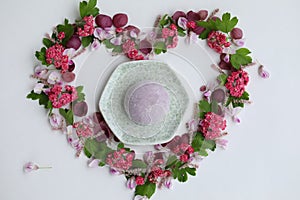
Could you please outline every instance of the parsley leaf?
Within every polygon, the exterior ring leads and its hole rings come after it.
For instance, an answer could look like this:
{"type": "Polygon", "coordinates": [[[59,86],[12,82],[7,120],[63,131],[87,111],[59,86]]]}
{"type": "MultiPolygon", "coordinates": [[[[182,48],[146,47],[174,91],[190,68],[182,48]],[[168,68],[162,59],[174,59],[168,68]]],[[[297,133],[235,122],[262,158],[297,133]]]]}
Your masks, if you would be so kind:
{"type": "Polygon", "coordinates": [[[78,86],[76,87],[77,95],[78,97],[76,101],[79,102],[81,102],[85,100],[85,94],[81,91],[83,91],[83,86],[78,86]]]}
{"type": "Polygon", "coordinates": [[[41,61],[42,65],[50,66],[48,65],[51,65],[47,63],[46,60],[46,49],[44,46],[40,51],[36,51],[35,55],[38,60],[41,61]]]}
{"type": "Polygon", "coordinates": [[[236,49],[236,53],[230,56],[230,61],[232,65],[235,69],[239,70],[241,67],[242,66],[249,64],[252,62],[252,58],[249,56],[247,55],[251,53],[247,48],[241,48],[237,50],[236,49]]]}
{"type": "Polygon", "coordinates": [[[231,14],[229,13],[224,13],[222,16],[222,20],[221,20],[217,18],[215,22],[216,26],[217,29],[225,33],[229,33],[236,25],[238,22],[238,21],[237,17],[235,17],[231,18],[231,14]]]}
{"type": "Polygon", "coordinates": [[[99,10],[96,6],[97,4],[97,0],[90,0],[87,2],[88,1],[84,1],[80,2],[79,9],[80,7],[80,15],[83,19],[85,16],[89,16],[91,15],[95,17],[95,16],[99,14],[99,10]]]}
{"type": "Polygon", "coordinates": [[[74,122],[74,118],[73,111],[70,109],[66,109],[60,108],[59,111],[60,114],[65,118],[67,125],[72,125],[74,122]]]}
{"type": "Polygon", "coordinates": [[[143,185],[138,185],[135,190],[135,195],[147,196],[150,200],[151,197],[154,193],[156,189],[156,184],[154,183],[152,183],[148,181],[143,185]]]}
{"type": "Polygon", "coordinates": [[[93,41],[93,36],[86,36],[88,37],[83,37],[82,40],[82,46],[85,47],[89,46],[93,41]]]}
{"type": "Polygon", "coordinates": [[[27,98],[30,99],[35,100],[39,100],[39,105],[43,105],[46,109],[52,109],[52,104],[47,95],[43,92],[39,93],[41,94],[34,93],[33,89],[30,94],[27,95],[27,98]]]}
{"type": "Polygon", "coordinates": [[[216,145],[215,141],[211,140],[206,140],[201,132],[197,132],[192,142],[192,147],[194,148],[195,152],[197,152],[202,156],[208,156],[207,150],[215,151],[216,145]]]}
{"type": "Polygon", "coordinates": [[[167,51],[166,44],[163,42],[156,42],[154,45],[154,51],[156,55],[157,53],[157,55],[161,53],[166,53],[167,51]]]}
{"type": "Polygon", "coordinates": [[[225,74],[224,73],[220,74],[217,78],[217,80],[219,80],[221,86],[224,86],[227,80],[227,77],[229,77],[225,74]]]}

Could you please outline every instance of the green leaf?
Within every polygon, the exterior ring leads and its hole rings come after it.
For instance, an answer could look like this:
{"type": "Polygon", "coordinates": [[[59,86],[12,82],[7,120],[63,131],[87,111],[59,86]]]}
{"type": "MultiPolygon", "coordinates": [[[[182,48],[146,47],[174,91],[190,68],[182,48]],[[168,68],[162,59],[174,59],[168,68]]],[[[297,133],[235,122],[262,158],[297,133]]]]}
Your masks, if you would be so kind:
{"type": "Polygon", "coordinates": [[[204,100],[201,100],[199,103],[199,108],[201,112],[211,112],[211,106],[208,101],[204,100]]]}
{"type": "Polygon", "coordinates": [[[35,55],[38,60],[41,61],[42,64],[48,66],[50,65],[46,62],[46,49],[44,46],[40,51],[36,51],[35,55]]]}
{"type": "Polygon", "coordinates": [[[234,108],[239,107],[244,107],[244,103],[243,102],[239,102],[239,100],[249,100],[249,93],[245,91],[242,95],[241,97],[237,97],[229,96],[229,97],[225,105],[225,106],[229,106],[232,102],[232,105],[234,108]]]}
{"type": "Polygon", "coordinates": [[[229,33],[236,25],[238,23],[238,19],[235,17],[234,16],[231,20],[231,16],[230,13],[224,13],[222,17],[222,22],[220,19],[216,19],[215,24],[216,24],[216,28],[221,31],[225,33],[229,33]]]}
{"type": "Polygon", "coordinates": [[[157,53],[157,55],[163,52],[164,54],[167,50],[166,45],[164,42],[156,42],[154,45],[154,51],[156,55],[157,53]]]}
{"type": "Polygon", "coordinates": [[[165,14],[161,19],[159,23],[160,27],[164,27],[169,25],[172,21],[172,19],[167,15],[169,14],[165,14]]]}
{"type": "Polygon", "coordinates": [[[80,10],[80,14],[81,18],[86,17],[84,16],[89,16],[91,15],[95,17],[95,16],[99,14],[99,10],[96,6],[97,4],[97,0],[89,0],[87,3],[86,1],[80,2],[79,8],[80,10]]]}
{"type": "Polygon", "coordinates": [[[186,31],[180,27],[178,27],[177,26],[178,36],[183,37],[187,36],[186,35],[186,31]]]}
{"type": "Polygon", "coordinates": [[[84,153],[89,159],[90,157],[91,159],[92,155],[85,147],[84,149],[84,153]]]}
{"type": "Polygon", "coordinates": [[[192,176],[195,176],[196,174],[196,168],[192,168],[186,167],[188,168],[184,168],[186,172],[192,176]]]}
{"type": "Polygon", "coordinates": [[[119,150],[125,147],[124,143],[120,142],[117,147],[118,151],[119,150]]]}
{"type": "Polygon", "coordinates": [[[218,79],[220,81],[220,85],[223,86],[224,86],[227,81],[227,79],[228,75],[227,75],[223,73],[221,74],[217,77],[217,81],[218,79]]]}
{"type": "Polygon", "coordinates": [[[104,167],[106,165],[105,162],[99,162],[99,166],[98,164],[99,167],[104,167]]]}
{"type": "Polygon", "coordinates": [[[86,100],[85,99],[85,94],[83,92],[83,86],[78,86],[76,87],[77,95],[78,97],[76,101],[79,102],[86,100]]]}
{"type": "Polygon", "coordinates": [[[132,167],[130,168],[140,168],[144,169],[147,168],[147,164],[143,161],[139,159],[136,159],[132,161],[132,167]]]}
{"type": "Polygon", "coordinates": [[[156,189],[156,184],[154,183],[152,183],[148,181],[143,185],[138,185],[135,190],[135,196],[137,195],[146,196],[150,199],[151,197],[154,193],[156,189]]]}
{"type": "Polygon", "coordinates": [[[59,111],[60,114],[65,118],[67,125],[72,125],[74,122],[74,115],[72,110],[70,109],[66,109],[60,108],[59,111]]]}
{"type": "Polygon", "coordinates": [[[87,139],[85,142],[84,148],[93,156],[97,159],[98,159],[103,162],[105,162],[106,158],[108,154],[113,152],[113,150],[108,147],[105,142],[99,142],[94,139],[87,139]]]}
{"type": "Polygon", "coordinates": [[[236,53],[230,56],[230,61],[234,68],[239,70],[241,67],[242,66],[246,65],[252,62],[252,58],[249,56],[247,55],[251,53],[247,48],[241,48],[237,50],[236,53]]]}
{"type": "Polygon", "coordinates": [[[188,180],[188,176],[186,171],[183,167],[183,169],[179,169],[177,176],[178,181],[181,182],[186,182],[188,180]]]}
{"type": "Polygon", "coordinates": [[[57,31],[58,33],[63,32],[65,33],[65,37],[62,41],[62,43],[65,47],[66,44],[72,36],[74,33],[74,29],[72,24],[69,24],[68,20],[66,19],[65,18],[64,24],[61,24],[57,26],[57,31]]]}
{"type": "Polygon", "coordinates": [[[27,96],[28,99],[37,100],[39,101],[39,105],[43,105],[46,109],[52,109],[52,104],[47,95],[43,92],[39,93],[41,94],[34,93],[33,89],[31,92],[31,94],[30,92],[27,96]]]}
{"type": "Polygon", "coordinates": [[[218,114],[219,108],[218,104],[214,99],[211,103],[211,112],[213,112],[217,114],[218,114]]]}
{"type": "Polygon", "coordinates": [[[206,140],[201,132],[197,132],[193,139],[192,144],[193,149],[194,147],[195,152],[197,152],[202,156],[206,156],[208,155],[207,150],[215,151],[216,145],[215,141],[211,140],[206,140]]]}
{"type": "Polygon", "coordinates": [[[43,44],[48,48],[54,45],[54,44],[50,39],[46,38],[43,39],[43,44]]]}
{"type": "Polygon", "coordinates": [[[93,41],[93,36],[86,36],[88,37],[83,37],[82,40],[82,46],[84,47],[88,47],[93,41]]]}
{"type": "Polygon", "coordinates": [[[200,21],[196,22],[198,26],[204,27],[205,29],[199,36],[199,38],[204,39],[206,39],[211,31],[216,30],[217,30],[216,24],[214,20],[210,20],[208,21],[200,21]]]}
{"type": "Polygon", "coordinates": [[[178,161],[177,156],[173,155],[170,155],[168,159],[166,164],[166,168],[170,168],[172,166],[178,161]]]}
{"type": "Polygon", "coordinates": [[[112,51],[114,53],[122,53],[123,51],[122,46],[120,45],[118,45],[114,47],[112,51]]]}
{"type": "Polygon", "coordinates": [[[108,49],[112,49],[116,47],[116,46],[112,44],[109,40],[105,39],[107,40],[103,40],[102,42],[106,47],[108,49]]]}

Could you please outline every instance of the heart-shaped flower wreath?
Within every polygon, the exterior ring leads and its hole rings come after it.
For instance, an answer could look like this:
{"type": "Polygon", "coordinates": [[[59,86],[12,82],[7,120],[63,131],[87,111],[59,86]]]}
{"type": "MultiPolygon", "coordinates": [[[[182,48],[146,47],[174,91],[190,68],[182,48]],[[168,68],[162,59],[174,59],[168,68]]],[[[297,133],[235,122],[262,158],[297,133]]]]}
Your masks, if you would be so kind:
{"type": "MultiPolygon", "coordinates": [[[[27,98],[38,101],[49,113],[50,123],[53,129],[60,130],[66,134],[68,142],[76,149],[78,157],[83,152],[89,159],[88,163],[90,167],[97,166],[108,166],[112,174],[121,174],[126,176],[128,188],[135,189],[135,199],[148,199],[153,195],[157,187],[171,187],[171,181],[175,179],[181,182],[187,181],[189,175],[195,176],[198,161],[207,156],[209,151],[214,151],[217,146],[224,148],[228,142],[222,138],[226,135],[224,131],[226,127],[226,117],[231,117],[235,122],[239,122],[237,111],[249,102],[249,95],[245,89],[249,81],[249,75],[244,69],[248,66],[254,65],[248,49],[243,47],[244,43],[242,30],[234,27],[238,24],[238,19],[225,12],[221,18],[215,16],[219,10],[213,11],[208,17],[208,11],[204,10],[197,12],[190,11],[186,13],[177,10],[172,16],[166,15],[159,17],[155,24],[155,28],[147,34],[141,32],[139,28],[128,24],[128,18],[126,14],[120,13],[112,17],[99,13],[96,0],[80,2],[80,19],[71,24],[67,19],[63,23],[56,26],[52,34],[43,39],[44,46],[35,54],[40,63],[35,69],[33,77],[38,80],[33,90],[28,94],[27,98]],[[78,56],[88,48],[97,49],[100,45],[104,45],[114,54],[123,54],[132,60],[152,59],[154,55],[167,52],[168,48],[176,48],[179,37],[186,37],[192,40],[205,40],[208,46],[220,55],[219,65],[212,65],[219,73],[215,84],[199,87],[204,97],[198,104],[199,110],[197,118],[187,122],[187,132],[180,136],[176,136],[168,143],[154,145],[156,150],[145,153],[142,158],[137,157],[135,151],[127,147],[116,138],[104,120],[100,112],[95,112],[91,116],[87,116],[88,108],[83,91],[83,86],[74,86],[76,75],[73,71],[76,67],[73,59],[78,56]],[[76,122],[74,116],[78,117],[76,122]]],[[[269,75],[260,64],[258,73],[265,78],[269,75]]]]}

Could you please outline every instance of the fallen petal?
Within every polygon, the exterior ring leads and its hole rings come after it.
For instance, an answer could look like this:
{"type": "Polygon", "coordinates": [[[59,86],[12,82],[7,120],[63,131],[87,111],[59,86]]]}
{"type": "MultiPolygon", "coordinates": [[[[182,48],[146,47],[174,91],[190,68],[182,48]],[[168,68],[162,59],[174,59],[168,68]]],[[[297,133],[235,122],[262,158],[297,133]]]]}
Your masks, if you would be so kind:
{"type": "Polygon", "coordinates": [[[265,70],[263,65],[260,65],[258,69],[258,72],[261,77],[266,79],[267,78],[271,77],[270,76],[269,72],[265,70]]]}
{"type": "Polygon", "coordinates": [[[36,166],[36,164],[32,162],[27,162],[29,163],[26,163],[23,167],[24,172],[28,173],[32,171],[38,170],[39,168],[37,164],[36,166]]]}
{"type": "Polygon", "coordinates": [[[100,162],[100,160],[96,159],[90,159],[88,162],[88,167],[93,168],[98,167],[100,162]]]}
{"type": "Polygon", "coordinates": [[[130,178],[129,178],[126,183],[127,188],[132,189],[134,189],[136,186],[135,177],[134,176],[130,178]]]}
{"type": "Polygon", "coordinates": [[[185,17],[179,17],[178,22],[178,26],[185,30],[187,29],[187,25],[188,21],[185,17]]]}
{"type": "Polygon", "coordinates": [[[95,39],[91,46],[92,51],[93,50],[97,50],[100,46],[100,42],[96,39],[95,39]]]}

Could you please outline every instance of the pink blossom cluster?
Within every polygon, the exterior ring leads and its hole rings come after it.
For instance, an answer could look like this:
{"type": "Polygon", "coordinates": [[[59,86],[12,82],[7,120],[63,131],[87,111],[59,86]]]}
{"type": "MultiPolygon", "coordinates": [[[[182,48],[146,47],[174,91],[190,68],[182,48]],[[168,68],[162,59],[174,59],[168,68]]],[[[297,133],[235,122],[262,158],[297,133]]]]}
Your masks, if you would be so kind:
{"type": "Polygon", "coordinates": [[[127,39],[123,45],[122,44],[123,54],[124,52],[127,56],[129,58],[133,60],[144,60],[144,56],[138,53],[138,50],[136,49],[134,41],[133,41],[129,39],[128,40],[127,39]]]}
{"type": "Polygon", "coordinates": [[[178,42],[178,35],[177,28],[175,24],[171,24],[169,28],[166,27],[162,29],[162,38],[166,39],[167,48],[175,48],[177,46],[178,42]]]}
{"type": "Polygon", "coordinates": [[[232,44],[231,43],[227,41],[226,35],[220,32],[215,31],[211,31],[213,32],[210,32],[208,37],[207,40],[208,46],[214,50],[218,53],[221,54],[223,50],[224,47],[228,47],[232,44]]]}
{"type": "Polygon", "coordinates": [[[227,82],[225,85],[225,87],[229,90],[230,94],[231,95],[235,97],[241,97],[245,91],[245,88],[249,81],[249,77],[247,72],[242,70],[238,70],[240,71],[231,72],[233,73],[227,78],[227,82]]]}
{"type": "Polygon", "coordinates": [[[152,183],[157,183],[158,179],[161,178],[165,178],[171,176],[172,172],[171,174],[171,171],[167,170],[162,170],[162,169],[158,167],[154,167],[156,168],[152,169],[148,176],[148,180],[152,183]]]}
{"type": "Polygon", "coordinates": [[[91,126],[90,128],[90,124],[85,123],[85,121],[81,121],[77,122],[73,124],[73,128],[77,129],[76,130],[76,132],[79,137],[83,137],[85,138],[89,137],[93,135],[93,130],[91,126]]]}
{"type": "Polygon", "coordinates": [[[77,99],[77,92],[75,88],[75,87],[68,85],[65,86],[65,91],[62,91],[62,88],[63,89],[61,85],[55,84],[50,90],[48,94],[49,99],[52,103],[52,106],[55,108],[59,108],[77,99]]]}
{"type": "Polygon", "coordinates": [[[60,40],[60,41],[64,39],[65,37],[65,33],[63,32],[59,32],[57,36],[58,40],[60,40]]]}
{"type": "Polygon", "coordinates": [[[121,148],[121,149],[112,153],[108,154],[108,155],[106,159],[106,163],[111,166],[110,167],[114,168],[118,170],[127,170],[132,166],[132,162],[135,156],[135,153],[133,152],[128,152],[123,148],[121,148]]]}
{"type": "Polygon", "coordinates": [[[82,29],[82,27],[78,27],[77,30],[78,35],[84,37],[92,35],[94,32],[94,21],[93,16],[86,16],[83,18],[84,24],[82,29]]]}
{"type": "Polygon", "coordinates": [[[67,55],[63,55],[63,53],[65,49],[62,45],[58,44],[56,44],[46,50],[46,62],[49,64],[53,64],[56,68],[61,69],[61,72],[64,73],[68,70],[69,66],[68,64],[69,62],[68,56],[67,55]]]}
{"type": "Polygon", "coordinates": [[[221,130],[224,130],[226,127],[226,120],[222,117],[212,112],[208,112],[207,114],[206,112],[205,119],[200,123],[201,127],[200,128],[202,132],[204,135],[205,139],[212,140],[217,138],[221,136],[221,130]]]}

